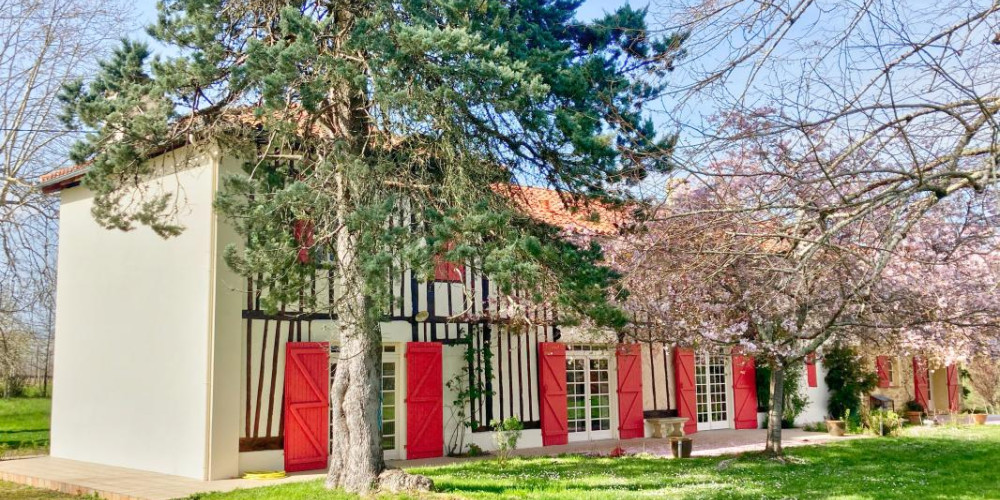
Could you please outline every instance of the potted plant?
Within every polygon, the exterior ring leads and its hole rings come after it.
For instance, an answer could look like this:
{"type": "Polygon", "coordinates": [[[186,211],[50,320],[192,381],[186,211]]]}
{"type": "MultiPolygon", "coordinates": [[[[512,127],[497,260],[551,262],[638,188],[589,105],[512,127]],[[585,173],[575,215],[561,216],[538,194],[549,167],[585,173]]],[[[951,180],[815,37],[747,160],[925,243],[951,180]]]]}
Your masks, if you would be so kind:
{"type": "Polygon", "coordinates": [[[826,426],[828,434],[832,436],[838,436],[836,437],[844,436],[846,431],[846,425],[845,420],[841,419],[835,419],[831,417],[826,420],[826,426]]]}
{"type": "Polygon", "coordinates": [[[922,423],[921,419],[924,409],[916,400],[910,400],[905,403],[905,413],[908,423],[915,425],[919,425],[922,423]]]}
{"type": "Polygon", "coordinates": [[[987,414],[985,410],[977,408],[973,410],[971,417],[975,425],[985,425],[987,418],[987,414]]]}

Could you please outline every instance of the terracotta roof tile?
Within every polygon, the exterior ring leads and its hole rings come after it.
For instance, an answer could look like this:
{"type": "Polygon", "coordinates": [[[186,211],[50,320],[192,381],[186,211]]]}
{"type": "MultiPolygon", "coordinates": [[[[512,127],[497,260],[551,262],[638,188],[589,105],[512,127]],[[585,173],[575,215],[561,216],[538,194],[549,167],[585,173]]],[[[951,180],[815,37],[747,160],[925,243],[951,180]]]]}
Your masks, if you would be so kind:
{"type": "Polygon", "coordinates": [[[77,173],[81,175],[84,173],[89,166],[89,164],[82,164],[78,165],[70,166],[57,169],[42,175],[39,179],[40,183],[46,183],[59,178],[70,176],[77,173]]]}
{"type": "Polygon", "coordinates": [[[619,233],[627,223],[628,217],[625,208],[613,207],[593,200],[574,202],[554,190],[539,187],[510,185],[495,185],[493,189],[513,200],[519,209],[533,219],[559,227],[568,232],[576,234],[601,235],[614,235],[619,233]]]}

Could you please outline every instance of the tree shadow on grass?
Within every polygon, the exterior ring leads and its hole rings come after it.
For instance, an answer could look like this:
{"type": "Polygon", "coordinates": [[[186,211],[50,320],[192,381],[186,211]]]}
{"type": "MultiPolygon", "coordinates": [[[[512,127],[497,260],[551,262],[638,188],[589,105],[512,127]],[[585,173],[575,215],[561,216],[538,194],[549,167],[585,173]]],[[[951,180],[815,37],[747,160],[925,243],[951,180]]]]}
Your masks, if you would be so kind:
{"type": "Polygon", "coordinates": [[[952,498],[963,495],[981,498],[1000,498],[1000,468],[994,467],[1000,460],[1000,432],[987,433],[979,440],[976,434],[959,432],[925,436],[855,440],[810,447],[799,447],[786,450],[790,460],[783,464],[757,453],[748,453],[738,456],[708,457],[683,460],[631,457],[615,459],[574,456],[515,459],[501,470],[491,461],[457,464],[440,468],[416,470],[433,478],[440,492],[478,496],[507,496],[584,498],[630,496],[648,496],[659,492],[678,497],[743,498],[851,496],[861,498],[952,498]]]}

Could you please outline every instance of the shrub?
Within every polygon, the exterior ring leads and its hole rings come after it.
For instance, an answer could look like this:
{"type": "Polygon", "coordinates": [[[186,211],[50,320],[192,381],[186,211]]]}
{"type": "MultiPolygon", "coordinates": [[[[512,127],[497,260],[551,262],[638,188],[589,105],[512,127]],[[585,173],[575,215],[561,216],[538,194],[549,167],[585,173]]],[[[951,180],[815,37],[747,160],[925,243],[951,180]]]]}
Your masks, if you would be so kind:
{"type": "Polygon", "coordinates": [[[810,422],[812,423],[807,423],[802,426],[802,430],[810,432],[827,432],[828,430],[826,422],[810,422]]]}
{"type": "Polygon", "coordinates": [[[915,400],[910,400],[906,401],[904,405],[905,411],[916,412],[923,412],[924,410],[923,406],[915,400]]]}
{"type": "Polygon", "coordinates": [[[468,449],[467,456],[472,457],[478,457],[484,455],[485,453],[481,447],[474,443],[469,443],[467,447],[468,449]]]}
{"type": "MultiPolygon", "coordinates": [[[[783,384],[784,400],[784,405],[782,423],[782,428],[792,428],[796,417],[802,413],[808,403],[808,398],[801,393],[800,388],[803,368],[803,364],[795,364],[785,368],[785,376],[783,384]]],[[[771,368],[766,365],[760,365],[756,372],[758,396],[758,411],[768,411],[770,407],[770,390],[771,368]]],[[[764,426],[767,427],[767,419],[765,418],[764,426]]]]}
{"type": "Polygon", "coordinates": [[[510,417],[501,421],[493,421],[494,436],[494,440],[497,447],[496,454],[498,465],[502,467],[510,456],[511,452],[517,449],[517,444],[521,436],[523,425],[519,419],[515,417],[510,417]]]}
{"type": "Polygon", "coordinates": [[[823,362],[826,372],[824,379],[829,389],[828,412],[830,416],[835,418],[842,415],[853,414],[859,417],[862,406],[862,396],[874,390],[878,381],[877,376],[873,370],[869,371],[863,359],[853,348],[837,343],[824,353],[823,362]]]}
{"type": "Polygon", "coordinates": [[[903,419],[896,412],[888,410],[876,410],[869,413],[867,417],[867,425],[869,432],[877,436],[894,436],[898,434],[903,425],[903,419]]]}

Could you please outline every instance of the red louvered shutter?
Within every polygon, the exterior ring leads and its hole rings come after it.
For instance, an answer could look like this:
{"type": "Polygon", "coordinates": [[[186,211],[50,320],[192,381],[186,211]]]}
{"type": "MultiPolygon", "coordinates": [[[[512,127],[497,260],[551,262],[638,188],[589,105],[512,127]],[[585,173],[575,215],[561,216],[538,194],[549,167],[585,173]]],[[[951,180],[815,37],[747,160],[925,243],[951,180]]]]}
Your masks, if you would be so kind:
{"type": "Polygon", "coordinates": [[[616,352],[617,364],[619,431],[619,439],[643,438],[645,433],[644,429],[641,362],[641,353],[639,344],[619,344],[616,352]]]}
{"type": "Polygon", "coordinates": [[[805,357],[805,362],[807,374],[807,386],[813,388],[818,387],[817,373],[817,369],[815,361],[816,357],[815,353],[810,353],[805,357]]]}
{"type": "Polygon", "coordinates": [[[926,412],[929,407],[928,403],[929,395],[929,378],[928,369],[925,362],[920,357],[914,356],[912,361],[914,376],[914,390],[915,394],[914,399],[926,412]]]}
{"type": "Polygon", "coordinates": [[[891,383],[888,370],[887,368],[890,361],[887,356],[876,356],[876,369],[878,380],[878,387],[882,388],[886,388],[890,387],[891,383]]]}
{"type": "Polygon", "coordinates": [[[325,342],[291,342],[286,344],[284,387],[284,463],[285,471],[290,472],[322,469],[327,467],[329,444],[329,344],[325,342]]]}
{"type": "Polygon", "coordinates": [[[684,430],[687,435],[697,432],[697,416],[695,374],[695,359],[693,351],[689,349],[677,347],[674,351],[674,368],[678,416],[688,418],[684,430]]]}
{"type": "Polygon", "coordinates": [[[947,383],[948,396],[949,412],[956,413],[960,411],[960,395],[961,391],[959,381],[958,367],[954,364],[951,364],[946,367],[947,383]]]}
{"type": "Polygon", "coordinates": [[[443,436],[443,386],[442,363],[442,344],[435,342],[408,342],[406,346],[406,354],[407,392],[406,396],[407,434],[407,459],[417,459],[443,456],[444,441],[443,436]]]}
{"type": "Polygon", "coordinates": [[[566,345],[554,342],[540,342],[538,358],[541,430],[543,446],[568,444],[568,423],[566,377],[566,345]]]}
{"type": "Polygon", "coordinates": [[[757,414],[756,371],[753,357],[740,355],[737,351],[732,355],[733,379],[733,393],[735,402],[734,409],[734,429],[754,429],[758,428],[757,414]]]}

